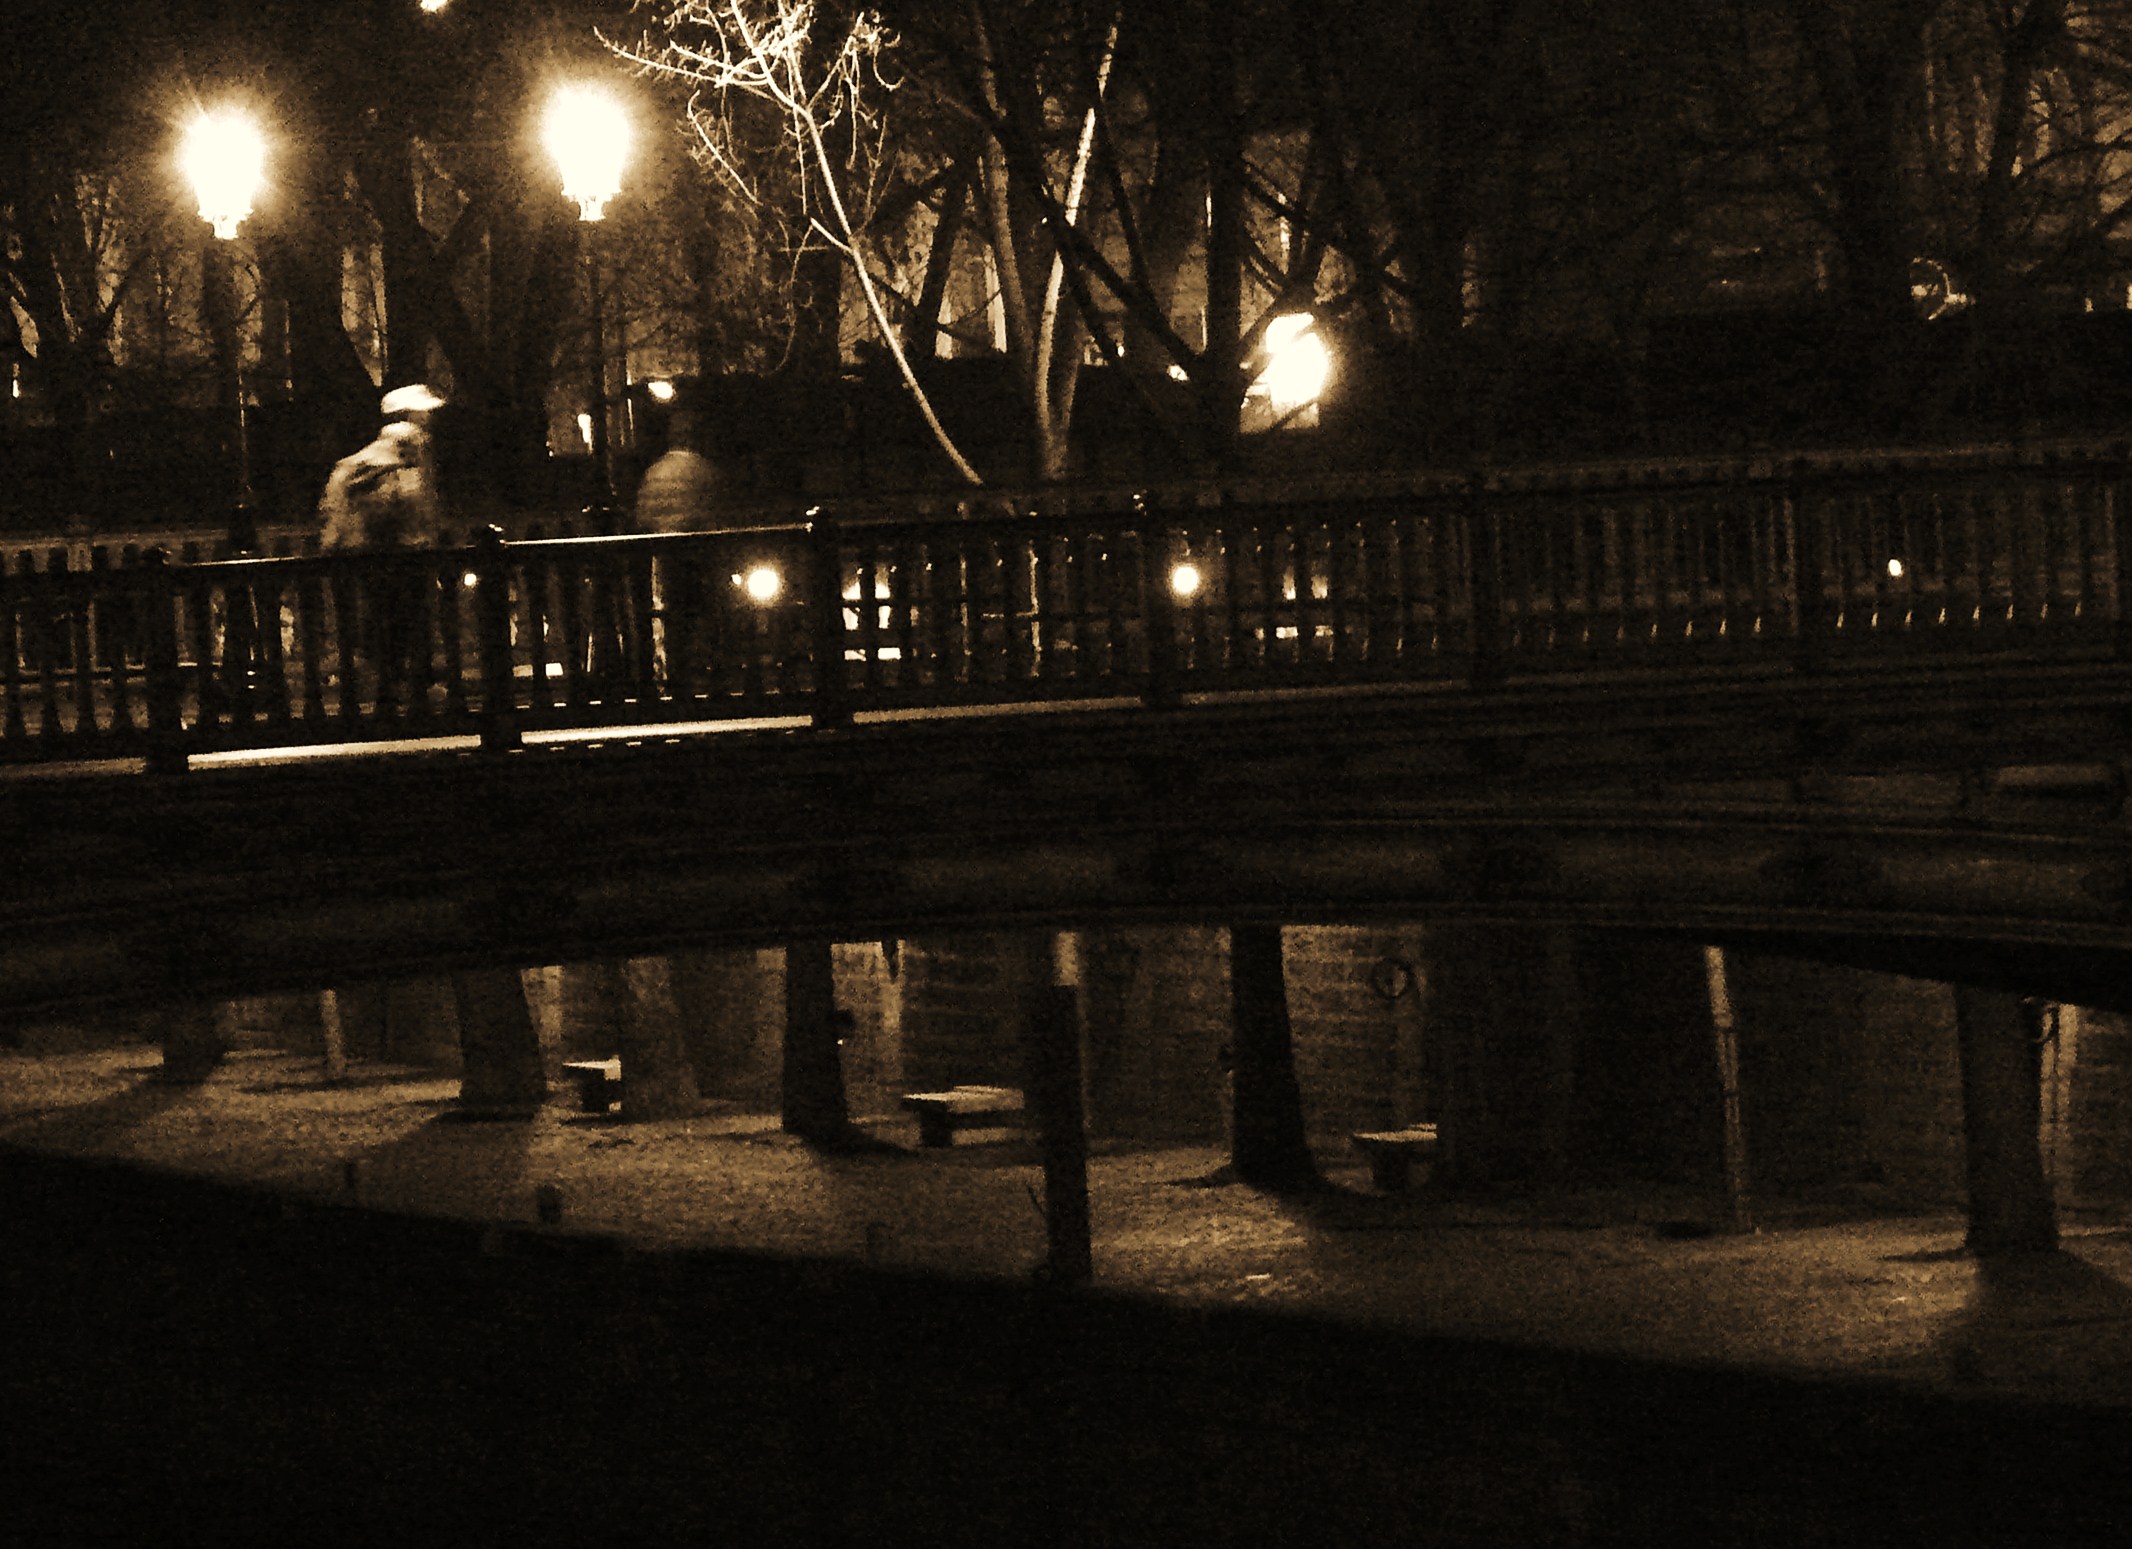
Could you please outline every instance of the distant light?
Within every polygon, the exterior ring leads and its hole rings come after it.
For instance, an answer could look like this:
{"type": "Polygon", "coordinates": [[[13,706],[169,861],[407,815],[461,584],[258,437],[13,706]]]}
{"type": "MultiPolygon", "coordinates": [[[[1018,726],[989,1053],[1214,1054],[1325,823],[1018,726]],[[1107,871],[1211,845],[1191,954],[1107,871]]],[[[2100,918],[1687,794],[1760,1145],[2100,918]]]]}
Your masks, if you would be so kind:
{"type": "Polygon", "coordinates": [[[1901,578],[1905,573],[1905,568],[1901,559],[1891,559],[1887,563],[1887,573],[1892,578],[1901,578]]]}
{"type": "Polygon", "coordinates": [[[593,426],[592,417],[589,412],[580,412],[575,418],[581,440],[589,448],[593,443],[593,426]]]}
{"type": "Polygon", "coordinates": [[[467,589],[473,589],[479,585],[479,577],[477,572],[467,571],[462,574],[462,586],[467,589]]]}
{"type": "Polygon", "coordinates": [[[1255,384],[1264,389],[1275,412],[1283,414],[1318,400],[1330,375],[1331,357],[1328,347],[1316,331],[1315,317],[1308,313],[1294,313],[1274,318],[1265,329],[1264,342],[1268,362],[1255,384]]]}
{"type": "Polygon", "coordinates": [[[434,14],[444,11],[448,6],[451,0],[419,0],[419,9],[428,14],[434,14]]]}
{"type": "Polygon", "coordinates": [[[1184,382],[1189,380],[1189,374],[1181,364],[1171,364],[1167,369],[1167,375],[1173,380],[1184,382]]]}
{"type": "Polygon", "coordinates": [[[1182,600],[1195,596],[1200,591],[1203,581],[1202,574],[1196,566],[1188,562],[1175,565],[1170,573],[1169,582],[1173,594],[1182,600]]]}
{"type": "Polygon", "coordinates": [[[218,239],[234,239],[239,225],[249,214],[263,175],[265,139],[251,116],[240,109],[226,106],[211,113],[202,111],[187,125],[180,148],[180,163],[197,196],[200,215],[211,223],[218,239]]]}
{"type": "Polygon", "coordinates": [[[773,566],[765,564],[753,567],[743,575],[735,575],[734,580],[753,602],[766,604],[777,599],[782,590],[782,580],[780,572],[773,566]]]}
{"type": "Polygon", "coordinates": [[[648,383],[647,390],[651,398],[661,403],[670,403],[676,395],[675,386],[670,380],[656,379],[648,383]]]}

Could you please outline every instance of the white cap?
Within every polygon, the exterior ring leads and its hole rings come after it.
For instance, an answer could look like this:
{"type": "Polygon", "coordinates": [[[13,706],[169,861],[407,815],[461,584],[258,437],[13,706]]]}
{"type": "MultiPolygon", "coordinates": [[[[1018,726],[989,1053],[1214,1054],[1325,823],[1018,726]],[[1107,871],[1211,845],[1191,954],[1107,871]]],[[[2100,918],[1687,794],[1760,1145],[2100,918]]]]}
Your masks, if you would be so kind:
{"type": "Polygon", "coordinates": [[[446,402],[425,384],[417,383],[390,390],[381,399],[381,413],[387,417],[409,413],[428,412],[440,407],[446,402]]]}

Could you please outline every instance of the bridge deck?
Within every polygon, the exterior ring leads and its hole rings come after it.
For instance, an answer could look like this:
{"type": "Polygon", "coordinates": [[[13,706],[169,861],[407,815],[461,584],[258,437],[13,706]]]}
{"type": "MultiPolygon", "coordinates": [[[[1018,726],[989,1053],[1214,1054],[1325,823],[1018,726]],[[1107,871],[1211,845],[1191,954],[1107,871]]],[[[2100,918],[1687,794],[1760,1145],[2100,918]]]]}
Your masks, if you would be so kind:
{"type": "Polygon", "coordinates": [[[502,542],[448,551],[72,568],[11,564],[0,578],[0,769],[38,772],[5,784],[13,870],[0,887],[0,1005],[305,983],[383,967],[546,961],[640,944],[1132,919],[1333,919],[1453,914],[1846,943],[1877,937],[1890,967],[2009,962],[2040,992],[2127,997],[2132,891],[2121,773],[2132,750],[2132,522],[2121,520],[2122,461],[2097,457],[1762,471],[1605,484],[1495,475],[1337,499],[1126,507],[962,521],[926,515],[658,537],[502,542]],[[2039,974],[2036,948],[2087,952],[2079,972],[2039,974]]]}

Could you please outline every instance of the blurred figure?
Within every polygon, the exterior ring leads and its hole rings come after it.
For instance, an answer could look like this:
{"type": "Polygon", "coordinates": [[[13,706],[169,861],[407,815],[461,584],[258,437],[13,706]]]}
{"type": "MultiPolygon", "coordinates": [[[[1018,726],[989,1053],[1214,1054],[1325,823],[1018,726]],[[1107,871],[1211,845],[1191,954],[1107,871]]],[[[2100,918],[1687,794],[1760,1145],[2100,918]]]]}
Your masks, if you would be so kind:
{"type": "Polygon", "coordinates": [[[677,409],[670,419],[669,448],[644,473],[637,494],[634,514],[636,531],[650,533],[700,530],[711,523],[720,483],[716,468],[704,452],[704,423],[695,411],[677,409]]]}
{"type": "MultiPolygon", "coordinates": [[[[701,530],[713,523],[720,482],[717,470],[704,451],[704,423],[699,413],[676,409],[669,422],[669,449],[650,465],[639,484],[634,510],[634,529],[641,533],[676,533],[701,530]]],[[[686,564],[678,556],[658,555],[652,558],[650,578],[651,630],[651,670],[656,691],[670,689],[675,661],[686,662],[684,599],[700,591],[688,586],[686,564]]]]}
{"type": "MultiPolygon", "coordinates": [[[[380,405],[385,422],[371,443],[335,463],[320,501],[321,545],[326,552],[379,552],[436,548],[443,539],[443,519],[436,486],[429,417],[444,401],[425,385],[417,384],[386,392],[380,405]]],[[[335,586],[357,621],[353,634],[377,672],[377,702],[381,711],[426,704],[432,661],[430,603],[437,586],[433,570],[406,564],[367,575],[361,591],[335,586]]]]}

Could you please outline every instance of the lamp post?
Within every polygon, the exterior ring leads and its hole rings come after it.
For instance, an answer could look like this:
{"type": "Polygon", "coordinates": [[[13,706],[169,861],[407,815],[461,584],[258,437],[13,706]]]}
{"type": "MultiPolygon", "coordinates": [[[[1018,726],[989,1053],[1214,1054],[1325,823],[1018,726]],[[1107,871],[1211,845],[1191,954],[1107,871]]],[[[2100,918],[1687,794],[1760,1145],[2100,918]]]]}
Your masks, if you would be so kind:
{"type": "Polygon", "coordinates": [[[591,441],[602,497],[611,503],[614,493],[611,458],[603,311],[595,232],[590,227],[603,218],[606,203],[618,194],[631,143],[630,123],[618,100],[597,86],[579,84],[559,88],[550,99],[544,117],[544,141],[563,178],[563,194],[578,205],[590,306],[592,365],[590,381],[591,441]]]}
{"type": "Polygon", "coordinates": [[[225,108],[196,115],[186,127],[180,149],[180,163],[196,194],[200,214],[212,229],[212,237],[203,247],[203,310],[222,376],[222,390],[233,406],[236,437],[237,487],[230,528],[232,546],[242,550],[256,543],[247,415],[243,379],[235,271],[228,249],[250,209],[262,179],[265,150],[263,136],[253,119],[239,108],[225,108]]]}

